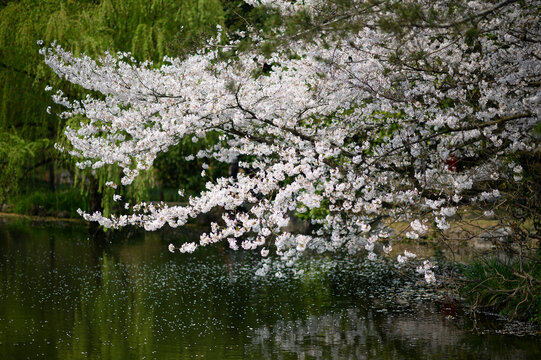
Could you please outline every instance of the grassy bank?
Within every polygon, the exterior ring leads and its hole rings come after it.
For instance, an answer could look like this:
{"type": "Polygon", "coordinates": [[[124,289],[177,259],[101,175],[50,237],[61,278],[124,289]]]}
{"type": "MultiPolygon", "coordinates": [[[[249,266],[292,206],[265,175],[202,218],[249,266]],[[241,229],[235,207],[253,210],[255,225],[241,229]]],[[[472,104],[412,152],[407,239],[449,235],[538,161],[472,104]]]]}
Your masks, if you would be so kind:
{"type": "Polygon", "coordinates": [[[460,292],[470,303],[473,309],[495,312],[510,318],[541,324],[541,256],[539,252],[533,256],[515,260],[494,258],[474,262],[473,264],[460,266],[460,272],[463,277],[460,288],[460,292]]]}

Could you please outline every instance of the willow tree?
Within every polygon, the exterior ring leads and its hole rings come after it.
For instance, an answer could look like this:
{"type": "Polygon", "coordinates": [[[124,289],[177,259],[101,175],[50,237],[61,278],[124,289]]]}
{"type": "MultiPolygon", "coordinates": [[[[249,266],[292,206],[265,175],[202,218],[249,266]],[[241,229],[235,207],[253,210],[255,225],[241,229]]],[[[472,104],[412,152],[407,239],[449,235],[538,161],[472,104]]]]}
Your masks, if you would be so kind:
{"type": "MultiPolygon", "coordinates": [[[[36,51],[36,40],[41,39],[49,41],[56,40],[64,44],[75,54],[87,53],[97,57],[107,51],[128,51],[141,60],[160,62],[164,55],[173,52],[179,53],[182,47],[178,35],[181,29],[184,34],[193,34],[213,33],[216,24],[223,24],[224,14],[219,0],[168,0],[68,1],[59,0],[38,2],[29,0],[9,1],[0,9],[0,153],[0,201],[4,201],[9,194],[14,201],[20,184],[47,165],[50,174],[52,191],[54,188],[54,169],[60,167],[75,170],[72,162],[60,157],[53,147],[55,141],[62,142],[65,122],[50,113],[57,110],[44,89],[49,84],[76,98],[83,98],[87,94],[83,88],[69,84],[56,77],[40,59],[36,51]]],[[[91,172],[79,172],[81,188],[86,192],[88,185],[84,179],[91,179],[95,202],[89,208],[109,207],[112,203],[106,198],[102,205],[98,193],[104,191],[105,178],[117,177],[118,170],[112,167],[91,172]]],[[[143,181],[139,181],[138,189],[142,190],[143,181]]]]}

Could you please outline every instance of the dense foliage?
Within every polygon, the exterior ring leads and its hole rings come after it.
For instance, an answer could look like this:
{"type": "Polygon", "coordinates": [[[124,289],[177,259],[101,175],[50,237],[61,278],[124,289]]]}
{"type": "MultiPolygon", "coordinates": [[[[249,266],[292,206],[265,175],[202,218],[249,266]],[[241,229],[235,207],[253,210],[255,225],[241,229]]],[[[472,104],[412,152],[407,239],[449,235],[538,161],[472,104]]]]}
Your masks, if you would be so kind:
{"type": "MultiPolygon", "coordinates": [[[[69,84],[57,78],[44,63],[37,52],[36,40],[59,41],[76,54],[85,53],[96,57],[108,50],[130,51],[139,59],[159,62],[166,54],[181,54],[189,47],[197,46],[198,42],[214,33],[216,24],[223,24],[226,14],[219,0],[168,0],[164,1],[132,0],[75,1],[57,0],[40,1],[24,0],[3,2],[0,7],[0,204],[6,202],[14,203],[14,210],[32,211],[23,204],[37,196],[41,198],[44,191],[50,193],[46,197],[58,197],[61,202],[73,197],[73,190],[62,186],[61,176],[67,174],[81,188],[83,204],[90,194],[92,204],[86,204],[84,208],[95,209],[104,207],[106,212],[113,207],[109,196],[101,200],[101,193],[107,192],[103,187],[106,178],[117,176],[118,171],[112,168],[92,172],[77,170],[70,158],[61,157],[53,147],[54,142],[63,142],[64,121],[44,110],[54,105],[44,88],[49,84],[76,98],[84,97],[87,93],[84,89],[69,84]]],[[[137,185],[124,192],[124,196],[140,198],[153,175],[148,173],[144,179],[139,179],[137,185]]],[[[49,201],[44,201],[39,204],[47,207],[46,212],[53,209],[49,201]]]]}

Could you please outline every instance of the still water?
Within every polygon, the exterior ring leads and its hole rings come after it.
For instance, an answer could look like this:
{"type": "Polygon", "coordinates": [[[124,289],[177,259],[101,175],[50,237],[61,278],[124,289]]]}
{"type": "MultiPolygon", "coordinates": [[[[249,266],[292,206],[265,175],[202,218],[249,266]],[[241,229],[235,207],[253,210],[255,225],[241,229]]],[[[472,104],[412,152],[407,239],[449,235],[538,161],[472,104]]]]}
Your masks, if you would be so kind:
{"type": "Polygon", "coordinates": [[[540,336],[501,335],[502,321],[473,321],[470,315],[447,308],[419,290],[402,285],[384,269],[347,260],[303,264],[305,272],[302,276],[253,276],[258,264],[257,256],[215,248],[201,249],[190,255],[168,253],[167,246],[171,241],[177,245],[198,235],[196,229],[175,233],[117,234],[108,238],[90,237],[82,225],[54,225],[0,221],[0,359],[530,359],[541,359],[540,336]]]}

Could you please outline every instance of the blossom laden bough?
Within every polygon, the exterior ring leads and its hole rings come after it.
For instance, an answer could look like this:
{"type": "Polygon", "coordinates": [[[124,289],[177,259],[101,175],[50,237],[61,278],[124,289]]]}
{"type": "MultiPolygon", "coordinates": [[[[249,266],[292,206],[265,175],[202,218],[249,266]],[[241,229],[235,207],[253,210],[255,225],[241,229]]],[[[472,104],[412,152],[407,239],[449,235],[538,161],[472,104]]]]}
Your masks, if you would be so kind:
{"type": "MultiPolygon", "coordinates": [[[[182,245],[181,252],[193,252],[197,247],[225,241],[232,249],[259,249],[264,257],[270,247],[287,260],[308,249],[317,252],[345,250],[351,253],[366,251],[370,259],[376,259],[376,243],[381,242],[389,252],[396,238],[418,239],[431,228],[447,230],[461,205],[478,204],[490,206],[494,181],[520,182],[522,171],[518,164],[505,167],[517,152],[535,150],[540,143],[533,131],[540,121],[541,27],[535,14],[541,2],[493,1],[452,2],[459,11],[451,11],[446,0],[429,1],[379,2],[352,1],[348,6],[330,1],[275,2],[274,9],[291,14],[298,10],[323,24],[310,29],[313,37],[292,36],[283,29],[276,29],[277,37],[289,40],[264,57],[255,45],[251,51],[240,51],[237,40],[217,46],[227,35],[221,32],[211,45],[183,59],[167,58],[159,68],[148,62],[139,63],[127,53],[106,54],[97,61],[86,56],[76,57],[56,44],[40,49],[47,63],[60,77],[103,96],[71,101],[58,91],[52,98],[67,109],[61,116],[85,116],[77,128],[66,128],[70,154],[80,159],[78,166],[96,168],[115,163],[123,169],[122,185],[130,184],[139,173],[150,168],[158,155],[185,138],[201,139],[210,133],[220,133],[219,140],[194,156],[227,163],[239,161],[245,172],[207,182],[206,190],[183,206],[151,203],[132,205],[130,214],[105,217],[100,213],[83,214],[84,218],[114,228],[135,224],[151,231],[167,225],[177,227],[219,206],[224,209],[223,222],[201,236],[199,244],[182,245]],[[310,234],[296,234],[286,231],[292,212],[310,214],[314,231],[310,234]],[[401,18],[397,9],[409,6],[417,12],[414,18],[401,18]],[[405,233],[395,231],[395,222],[410,224],[405,233]],[[261,63],[273,65],[261,75],[261,63]],[[330,18],[324,9],[336,9],[330,18]],[[222,56],[226,49],[235,58],[222,56]]],[[[266,41],[259,32],[245,34],[256,45],[266,41]]],[[[427,280],[434,279],[429,267],[423,271],[427,280]]],[[[412,256],[398,255],[399,263],[412,256]]],[[[267,2],[246,1],[253,5],[267,2]]]]}

